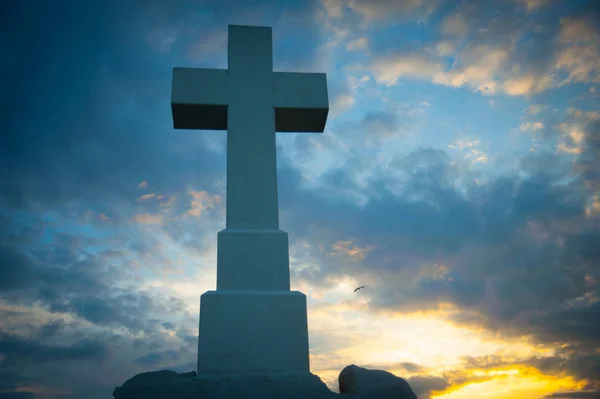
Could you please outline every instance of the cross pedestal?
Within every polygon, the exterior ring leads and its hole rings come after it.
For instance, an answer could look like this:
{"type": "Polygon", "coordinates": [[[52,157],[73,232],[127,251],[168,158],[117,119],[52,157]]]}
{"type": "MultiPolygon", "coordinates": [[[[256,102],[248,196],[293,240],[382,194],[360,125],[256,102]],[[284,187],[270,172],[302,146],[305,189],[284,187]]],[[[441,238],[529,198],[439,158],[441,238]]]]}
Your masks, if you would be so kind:
{"type": "Polygon", "coordinates": [[[205,292],[201,297],[200,321],[198,355],[198,373],[247,373],[310,372],[306,296],[298,291],[286,291],[219,290],[205,292]]]}
{"type": "Polygon", "coordinates": [[[198,373],[247,373],[310,372],[306,296],[298,291],[290,291],[289,250],[287,233],[279,229],[277,187],[275,132],[323,132],[328,114],[328,100],[325,74],[272,72],[272,28],[229,25],[228,69],[174,68],[171,101],[175,129],[227,130],[227,185],[226,228],[218,233],[217,276],[217,291],[208,291],[201,296],[198,347],[198,373]]]}
{"type": "Polygon", "coordinates": [[[268,373],[285,372],[310,372],[306,297],[303,293],[290,290],[288,233],[278,229],[228,229],[218,232],[217,267],[217,290],[204,293],[201,297],[197,373],[250,372],[268,373]]]}

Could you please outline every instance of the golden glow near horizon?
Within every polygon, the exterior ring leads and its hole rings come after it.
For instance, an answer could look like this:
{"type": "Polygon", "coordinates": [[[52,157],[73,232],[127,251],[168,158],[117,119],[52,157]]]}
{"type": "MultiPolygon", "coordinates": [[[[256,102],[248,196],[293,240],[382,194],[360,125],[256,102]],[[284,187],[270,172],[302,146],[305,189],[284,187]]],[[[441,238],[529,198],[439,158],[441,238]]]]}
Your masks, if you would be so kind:
{"type": "Polygon", "coordinates": [[[494,399],[499,398],[512,399],[539,398],[557,391],[561,391],[582,390],[585,384],[577,381],[570,377],[557,377],[541,374],[536,369],[529,367],[523,367],[504,370],[475,371],[474,374],[487,380],[473,382],[457,387],[452,387],[445,392],[432,395],[432,399],[458,399],[487,398],[494,399]]]}
{"type": "MultiPolygon", "coordinates": [[[[467,382],[451,386],[445,391],[432,394],[433,399],[457,399],[479,397],[494,399],[512,399],[537,398],[561,390],[581,390],[584,384],[569,377],[557,377],[542,374],[534,368],[517,364],[519,360],[535,356],[544,357],[554,354],[551,349],[537,347],[521,339],[500,339],[482,329],[459,326],[449,320],[454,310],[449,304],[436,311],[407,314],[377,313],[367,308],[368,302],[352,292],[353,282],[344,281],[328,290],[321,290],[317,298],[309,298],[309,322],[311,342],[325,340],[333,343],[311,351],[311,368],[323,381],[334,384],[343,366],[353,364],[365,367],[383,369],[405,379],[415,375],[422,375],[446,377],[452,385],[454,374],[467,382]],[[470,368],[465,365],[465,357],[476,358],[484,356],[497,356],[513,365],[486,369],[470,368]],[[410,373],[396,365],[404,362],[416,363],[424,369],[420,372],[410,373]]],[[[303,287],[309,291],[311,287],[303,287]]]]}

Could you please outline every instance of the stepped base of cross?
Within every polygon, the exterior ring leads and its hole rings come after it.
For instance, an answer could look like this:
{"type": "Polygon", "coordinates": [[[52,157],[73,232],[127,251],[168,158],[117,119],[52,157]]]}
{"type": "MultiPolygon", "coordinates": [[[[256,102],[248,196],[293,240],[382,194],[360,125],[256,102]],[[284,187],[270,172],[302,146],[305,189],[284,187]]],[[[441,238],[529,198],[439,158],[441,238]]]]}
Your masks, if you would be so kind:
{"type": "Polygon", "coordinates": [[[263,373],[294,372],[310,372],[309,359],[309,347],[306,297],[303,293],[290,290],[289,254],[288,233],[276,228],[226,228],[218,233],[217,260],[217,289],[201,295],[200,304],[197,373],[210,373],[256,372],[263,373]]]}
{"type": "Polygon", "coordinates": [[[201,296],[200,309],[197,374],[210,373],[226,373],[251,371],[255,373],[310,373],[306,296],[299,291],[253,290],[219,290],[206,292],[201,296]]]}

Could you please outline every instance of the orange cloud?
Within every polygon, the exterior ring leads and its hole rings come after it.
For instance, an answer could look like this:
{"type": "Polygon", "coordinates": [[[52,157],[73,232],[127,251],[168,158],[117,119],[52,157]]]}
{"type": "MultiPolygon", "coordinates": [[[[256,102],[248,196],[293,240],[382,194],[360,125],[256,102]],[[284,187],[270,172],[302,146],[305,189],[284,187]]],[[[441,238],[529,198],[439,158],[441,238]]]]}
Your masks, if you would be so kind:
{"type": "Polygon", "coordinates": [[[190,190],[189,194],[192,198],[190,204],[190,208],[186,214],[192,216],[198,217],[207,209],[214,209],[216,205],[222,201],[222,198],[218,195],[211,195],[205,191],[196,191],[190,190]]]}
{"type": "Polygon", "coordinates": [[[366,255],[366,254],[374,249],[374,247],[360,247],[353,245],[353,240],[348,240],[346,241],[338,241],[332,245],[333,251],[329,255],[334,255],[341,254],[346,256],[354,260],[363,261],[366,255]]]}
{"type": "Polygon", "coordinates": [[[140,202],[156,197],[156,194],[145,194],[137,198],[137,201],[140,202]]]}
{"type": "Polygon", "coordinates": [[[164,216],[161,214],[153,214],[145,213],[143,214],[138,214],[134,216],[134,221],[138,223],[143,224],[150,225],[161,224],[164,216]]]}

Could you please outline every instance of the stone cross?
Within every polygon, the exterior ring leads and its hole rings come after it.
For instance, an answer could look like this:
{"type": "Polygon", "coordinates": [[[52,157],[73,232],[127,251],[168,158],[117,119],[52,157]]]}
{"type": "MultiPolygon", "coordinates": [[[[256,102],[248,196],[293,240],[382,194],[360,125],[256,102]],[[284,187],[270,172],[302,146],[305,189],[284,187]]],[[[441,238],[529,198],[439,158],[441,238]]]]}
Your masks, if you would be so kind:
{"type": "Polygon", "coordinates": [[[171,101],[175,129],[227,130],[227,163],[226,228],[218,233],[217,272],[217,290],[204,293],[201,297],[198,350],[198,373],[222,373],[257,372],[270,374],[280,372],[310,372],[306,298],[301,292],[290,290],[288,234],[279,229],[275,132],[323,132],[328,114],[326,75],[322,73],[303,73],[273,72],[271,27],[230,26],[228,41],[228,69],[174,68],[171,101]]]}
{"type": "Polygon", "coordinates": [[[229,26],[228,51],[228,69],[174,68],[171,100],[174,125],[175,129],[227,130],[227,185],[226,228],[262,227],[278,229],[278,207],[275,132],[323,132],[328,112],[328,100],[325,73],[305,73],[273,72],[271,28],[240,26],[229,26]]]}

